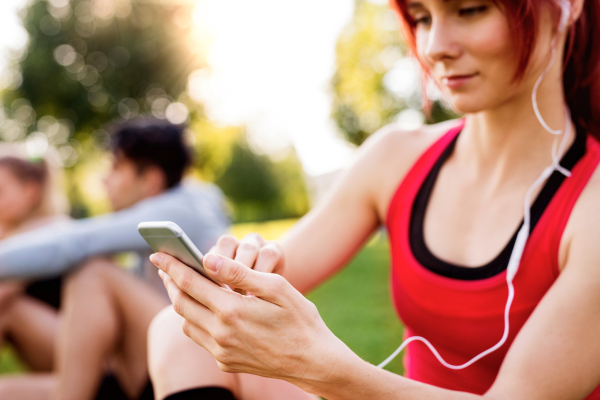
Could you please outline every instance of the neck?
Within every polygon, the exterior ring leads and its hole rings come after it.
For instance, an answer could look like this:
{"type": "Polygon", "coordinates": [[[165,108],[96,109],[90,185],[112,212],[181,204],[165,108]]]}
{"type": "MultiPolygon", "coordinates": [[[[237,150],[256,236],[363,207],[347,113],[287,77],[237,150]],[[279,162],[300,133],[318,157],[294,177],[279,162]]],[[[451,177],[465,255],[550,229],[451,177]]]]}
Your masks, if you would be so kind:
{"type": "MultiPolygon", "coordinates": [[[[496,107],[468,115],[463,133],[457,142],[456,153],[475,175],[479,174],[494,177],[500,181],[515,175],[538,174],[546,167],[552,163],[552,150],[554,142],[562,139],[568,121],[571,125],[571,133],[566,146],[571,144],[575,136],[575,129],[566,112],[562,78],[562,63],[555,60],[562,60],[562,51],[558,51],[555,59],[544,78],[539,78],[551,60],[551,53],[537,65],[526,80],[518,83],[524,88],[496,107]],[[561,135],[552,134],[545,129],[535,115],[532,99],[532,93],[537,79],[542,79],[537,92],[537,105],[542,117],[550,129],[563,131],[561,135]]],[[[560,49],[564,48],[564,36],[554,48],[560,49]]]]}
{"type": "MultiPolygon", "coordinates": [[[[520,174],[521,171],[530,171],[538,173],[552,162],[552,148],[555,140],[561,140],[563,135],[554,135],[545,130],[535,115],[531,99],[531,90],[525,90],[523,95],[513,98],[496,108],[468,115],[465,126],[456,146],[456,153],[472,174],[484,176],[500,182],[520,174]]],[[[542,84],[538,93],[538,106],[542,116],[550,128],[564,131],[567,123],[567,116],[563,94],[558,77],[546,85],[542,84]]],[[[574,140],[574,126],[572,130],[567,146],[574,140]]]]}

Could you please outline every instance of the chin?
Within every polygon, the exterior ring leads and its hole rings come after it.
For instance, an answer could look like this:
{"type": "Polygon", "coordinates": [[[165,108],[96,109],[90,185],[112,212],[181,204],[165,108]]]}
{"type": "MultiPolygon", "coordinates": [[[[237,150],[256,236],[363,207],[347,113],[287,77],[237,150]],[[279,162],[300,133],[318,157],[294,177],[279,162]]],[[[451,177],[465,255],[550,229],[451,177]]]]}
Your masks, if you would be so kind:
{"type": "Polygon", "coordinates": [[[114,200],[115,199],[110,198],[109,201],[111,208],[112,211],[118,211],[122,209],[124,208],[119,204],[120,203],[114,200]]]}
{"type": "Polygon", "coordinates": [[[489,108],[488,102],[481,96],[475,96],[467,94],[456,94],[452,95],[447,95],[446,98],[449,103],[451,107],[456,113],[461,114],[471,114],[479,112],[489,108]]]}

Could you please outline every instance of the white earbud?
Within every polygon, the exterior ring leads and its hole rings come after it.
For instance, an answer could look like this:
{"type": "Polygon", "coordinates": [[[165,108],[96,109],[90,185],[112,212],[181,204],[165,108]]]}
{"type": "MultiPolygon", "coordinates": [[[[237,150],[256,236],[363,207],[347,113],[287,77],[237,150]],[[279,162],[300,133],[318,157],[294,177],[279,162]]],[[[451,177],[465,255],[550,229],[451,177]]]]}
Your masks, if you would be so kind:
{"type": "Polygon", "coordinates": [[[563,33],[566,28],[570,18],[571,10],[571,3],[567,0],[558,0],[558,4],[561,9],[561,14],[558,27],[558,33],[563,33]]]}

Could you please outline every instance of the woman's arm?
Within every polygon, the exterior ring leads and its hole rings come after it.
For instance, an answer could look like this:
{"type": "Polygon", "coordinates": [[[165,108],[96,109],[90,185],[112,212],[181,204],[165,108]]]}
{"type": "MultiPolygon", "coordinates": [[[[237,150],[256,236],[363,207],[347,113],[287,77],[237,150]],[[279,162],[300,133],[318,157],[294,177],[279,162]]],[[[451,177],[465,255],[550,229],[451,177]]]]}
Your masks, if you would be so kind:
{"type": "Polygon", "coordinates": [[[600,383],[600,259],[600,247],[597,242],[600,235],[600,185],[596,184],[586,190],[580,199],[567,230],[576,232],[571,238],[568,233],[564,238],[568,243],[563,271],[517,336],[506,357],[496,380],[490,390],[482,396],[447,390],[424,384],[378,369],[360,359],[327,329],[314,306],[279,275],[259,273],[223,256],[206,255],[205,265],[215,278],[233,287],[251,291],[255,296],[246,296],[218,287],[176,260],[164,254],[152,260],[164,271],[163,277],[176,311],[187,320],[184,330],[188,336],[212,353],[224,371],[249,373],[286,380],[308,391],[331,399],[374,399],[428,400],[438,399],[461,400],[482,399],[505,400],[582,400],[600,383]]]}
{"type": "Polygon", "coordinates": [[[385,127],[368,139],[359,149],[354,163],[336,182],[325,197],[282,238],[279,243],[265,241],[256,234],[249,235],[240,241],[231,236],[222,237],[213,251],[260,271],[281,273],[296,289],[304,293],[311,289],[344,266],[378,227],[384,223],[389,202],[401,180],[417,159],[430,144],[456,122],[452,121],[411,132],[402,131],[392,125],[385,127]]]}

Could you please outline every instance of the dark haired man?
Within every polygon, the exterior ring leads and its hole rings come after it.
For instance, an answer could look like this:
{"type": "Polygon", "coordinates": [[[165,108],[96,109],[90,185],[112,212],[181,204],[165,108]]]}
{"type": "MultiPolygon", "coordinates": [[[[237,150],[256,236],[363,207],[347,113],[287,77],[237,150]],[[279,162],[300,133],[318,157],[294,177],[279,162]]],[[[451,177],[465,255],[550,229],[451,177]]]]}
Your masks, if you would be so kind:
{"type": "MultiPolygon", "coordinates": [[[[224,201],[221,193],[214,185],[180,184],[182,177],[192,159],[183,139],[183,132],[180,127],[154,120],[140,120],[117,128],[112,137],[113,164],[105,183],[114,212],[100,217],[79,220],[17,236],[0,243],[0,279],[18,279],[27,280],[69,273],[62,295],[61,326],[55,348],[55,376],[52,380],[52,399],[94,399],[100,386],[106,398],[136,398],[149,395],[146,348],[146,333],[153,316],[168,304],[168,298],[154,267],[146,261],[151,251],[136,229],[139,221],[168,220],[177,223],[204,253],[227,230],[228,221],[224,213],[224,201]],[[127,272],[115,265],[106,255],[132,251],[139,255],[127,272]]],[[[29,389],[23,385],[8,385],[4,393],[0,381],[0,396],[29,389]]]]}

